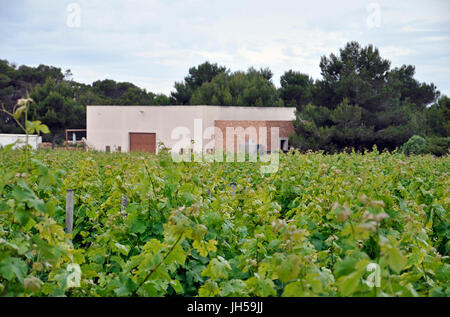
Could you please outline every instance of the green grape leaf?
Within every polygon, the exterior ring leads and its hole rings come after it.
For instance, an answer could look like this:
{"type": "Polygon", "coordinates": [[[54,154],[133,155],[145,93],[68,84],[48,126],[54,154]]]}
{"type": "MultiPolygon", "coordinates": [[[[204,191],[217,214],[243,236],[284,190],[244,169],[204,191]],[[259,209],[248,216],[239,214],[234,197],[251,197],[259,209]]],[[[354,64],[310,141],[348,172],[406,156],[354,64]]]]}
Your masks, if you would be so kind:
{"type": "Polygon", "coordinates": [[[218,257],[211,260],[208,265],[202,273],[203,274],[200,275],[209,277],[214,280],[215,280],[228,277],[228,273],[231,269],[231,267],[227,260],[220,256],[218,256],[218,257]]]}
{"type": "Polygon", "coordinates": [[[27,264],[22,260],[18,258],[12,257],[7,257],[1,261],[0,262],[0,276],[8,280],[8,281],[12,281],[15,276],[18,279],[20,283],[24,283],[24,276],[26,275],[28,268],[27,264]]]}
{"type": "Polygon", "coordinates": [[[400,273],[403,268],[406,264],[407,263],[407,259],[406,258],[398,248],[392,247],[387,250],[387,253],[385,257],[387,262],[391,269],[395,271],[396,273],[400,273]]]}

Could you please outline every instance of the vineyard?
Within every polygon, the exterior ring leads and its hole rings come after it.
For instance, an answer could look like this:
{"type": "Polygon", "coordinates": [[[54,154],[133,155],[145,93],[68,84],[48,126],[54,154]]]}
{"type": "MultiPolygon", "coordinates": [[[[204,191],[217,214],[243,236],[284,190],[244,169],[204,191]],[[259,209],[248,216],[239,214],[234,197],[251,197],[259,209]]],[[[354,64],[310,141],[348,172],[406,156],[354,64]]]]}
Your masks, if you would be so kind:
{"type": "Polygon", "coordinates": [[[152,296],[450,296],[449,181],[450,160],[448,156],[437,158],[431,155],[413,156],[372,151],[361,154],[355,153],[328,155],[317,153],[282,153],[278,173],[260,174],[260,163],[175,163],[165,149],[157,155],[40,150],[31,153],[26,161],[21,150],[2,149],[0,153],[0,296],[68,296],[73,297],[152,296]],[[74,190],[74,225],[72,233],[65,233],[66,193],[68,189],[74,190]],[[122,208],[122,196],[128,197],[128,207],[122,208]]]}

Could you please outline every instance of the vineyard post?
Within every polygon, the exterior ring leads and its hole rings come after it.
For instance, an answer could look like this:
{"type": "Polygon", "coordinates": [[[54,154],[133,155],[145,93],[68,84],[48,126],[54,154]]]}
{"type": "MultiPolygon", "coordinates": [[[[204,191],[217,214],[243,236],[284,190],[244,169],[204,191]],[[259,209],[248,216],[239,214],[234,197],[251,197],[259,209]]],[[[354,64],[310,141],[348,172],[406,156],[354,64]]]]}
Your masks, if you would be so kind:
{"type": "Polygon", "coordinates": [[[128,205],[128,200],[127,196],[126,196],[122,194],[121,205],[121,210],[123,213],[128,205]]]}
{"type": "Polygon", "coordinates": [[[74,191],[70,189],[68,189],[66,193],[66,233],[72,233],[73,229],[73,218],[74,202],[73,197],[74,199],[74,191]]]}

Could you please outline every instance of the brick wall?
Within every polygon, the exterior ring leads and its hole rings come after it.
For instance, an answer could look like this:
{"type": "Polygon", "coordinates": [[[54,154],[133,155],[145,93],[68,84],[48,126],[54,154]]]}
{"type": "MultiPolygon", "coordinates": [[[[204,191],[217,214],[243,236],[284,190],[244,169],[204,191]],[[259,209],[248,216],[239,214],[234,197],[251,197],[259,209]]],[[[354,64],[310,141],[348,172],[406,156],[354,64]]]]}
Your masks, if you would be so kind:
{"type": "MultiPolygon", "coordinates": [[[[221,130],[223,137],[222,142],[216,137],[216,149],[222,146],[223,150],[227,150],[227,141],[230,145],[233,141],[234,136],[234,148],[228,148],[229,151],[237,152],[238,148],[238,143],[243,143],[238,141],[238,137],[234,134],[227,135],[227,127],[235,129],[237,128],[241,128],[254,135],[245,135],[245,142],[249,142],[249,139],[258,144],[264,144],[263,140],[264,136],[260,137],[260,132],[264,132],[264,130],[260,131],[260,128],[266,128],[266,136],[267,140],[266,143],[268,152],[272,150],[271,145],[271,128],[275,127],[279,127],[279,138],[288,138],[291,133],[294,133],[294,128],[291,121],[260,121],[238,120],[215,120],[215,126],[221,130]]],[[[279,145],[277,145],[277,149],[279,149],[279,145]]]]}

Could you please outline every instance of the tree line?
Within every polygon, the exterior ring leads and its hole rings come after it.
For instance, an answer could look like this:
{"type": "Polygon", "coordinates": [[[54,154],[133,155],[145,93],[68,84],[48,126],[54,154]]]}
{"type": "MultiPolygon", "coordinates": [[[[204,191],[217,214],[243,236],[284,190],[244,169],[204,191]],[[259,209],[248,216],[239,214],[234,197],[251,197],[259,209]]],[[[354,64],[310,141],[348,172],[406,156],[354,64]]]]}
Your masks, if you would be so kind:
{"type": "MultiPolygon", "coordinates": [[[[31,109],[31,119],[40,120],[48,125],[51,131],[51,141],[62,140],[65,128],[86,128],[86,105],[195,105],[258,106],[296,107],[295,134],[290,137],[290,144],[301,150],[322,150],[328,153],[352,149],[359,150],[370,149],[375,145],[380,149],[392,150],[403,147],[410,140],[416,153],[429,152],[439,155],[447,154],[449,147],[450,113],[448,96],[441,96],[434,84],[420,82],[414,78],[416,68],[410,64],[392,68],[390,61],[381,57],[379,50],[371,45],[362,48],[358,42],[349,42],[335,55],[323,56],[320,62],[321,78],[316,80],[298,70],[288,70],[281,76],[279,89],[273,82],[273,74],[269,68],[250,68],[246,71],[231,71],[224,66],[208,62],[189,69],[186,78],[174,83],[174,91],[168,96],[147,91],[127,82],[118,82],[108,79],[96,81],[91,85],[74,82],[70,70],[64,72],[59,68],[43,65],[37,67],[17,66],[5,60],[0,60],[0,102],[10,111],[18,100],[28,92],[34,101],[31,109]]],[[[0,113],[0,133],[17,133],[18,129],[14,121],[0,113]]]]}

